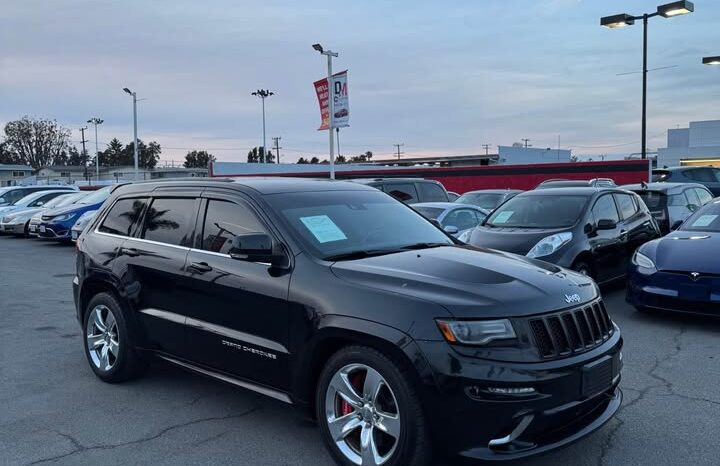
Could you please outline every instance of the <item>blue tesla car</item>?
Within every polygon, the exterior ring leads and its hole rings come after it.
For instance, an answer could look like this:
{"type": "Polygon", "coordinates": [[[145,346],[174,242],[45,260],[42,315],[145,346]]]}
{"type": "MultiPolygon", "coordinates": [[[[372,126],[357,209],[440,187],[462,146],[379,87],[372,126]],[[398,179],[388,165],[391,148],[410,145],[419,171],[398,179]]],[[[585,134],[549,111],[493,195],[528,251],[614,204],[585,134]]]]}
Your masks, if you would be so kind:
{"type": "Polygon", "coordinates": [[[716,199],[704,206],[688,217],[678,229],[666,236],[649,242],[639,247],[633,256],[629,268],[626,300],[640,310],[650,310],[654,309],[713,315],[720,315],[720,262],[717,257],[720,250],[720,199],[716,199]]]}
{"type": "Polygon", "coordinates": [[[71,229],[80,216],[86,212],[99,209],[102,204],[108,197],[113,187],[109,186],[98,190],[81,199],[76,203],[63,207],[44,212],[41,218],[41,222],[38,227],[38,238],[51,240],[68,241],[71,239],[71,229]]]}

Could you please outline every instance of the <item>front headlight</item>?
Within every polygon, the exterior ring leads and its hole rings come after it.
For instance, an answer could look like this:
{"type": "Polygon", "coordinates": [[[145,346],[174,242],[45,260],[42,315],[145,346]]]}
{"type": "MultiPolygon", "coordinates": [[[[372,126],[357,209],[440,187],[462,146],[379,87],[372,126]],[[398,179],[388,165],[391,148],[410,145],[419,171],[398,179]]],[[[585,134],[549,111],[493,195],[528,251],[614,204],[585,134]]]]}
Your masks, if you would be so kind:
{"type": "Polygon", "coordinates": [[[572,232],[563,232],[549,236],[542,239],[526,254],[527,257],[534,258],[546,256],[555,252],[563,245],[572,240],[572,232]]]}
{"type": "Polygon", "coordinates": [[[657,271],[655,263],[651,259],[645,255],[641,253],[636,251],[632,258],[632,263],[638,267],[639,272],[647,274],[651,274],[657,271]]]}
{"type": "Polygon", "coordinates": [[[77,229],[82,228],[93,219],[97,212],[98,211],[94,210],[92,211],[88,211],[82,214],[78,219],[72,228],[77,229]]]}
{"type": "Polygon", "coordinates": [[[14,220],[16,216],[14,215],[10,215],[2,217],[2,223],[9,223],[14,220]]]}
{"type": "Polygon", "coordinates": [[[76,213],[68,213],[70,214],[65,214],[54,217],[50,220],[55,221],[64,221],[69,220],[76,216],[76,213]]]}
{"type": "Polygon", "coordinates": [[[508,339],[517,338],[510,321],[506,319],[500,319],[498,320],[460,321],[454,320],[436,320],[437,324],[444,338],[450,343],[458,343],[472,345],[483,345],[495,340],[508,339]]]}

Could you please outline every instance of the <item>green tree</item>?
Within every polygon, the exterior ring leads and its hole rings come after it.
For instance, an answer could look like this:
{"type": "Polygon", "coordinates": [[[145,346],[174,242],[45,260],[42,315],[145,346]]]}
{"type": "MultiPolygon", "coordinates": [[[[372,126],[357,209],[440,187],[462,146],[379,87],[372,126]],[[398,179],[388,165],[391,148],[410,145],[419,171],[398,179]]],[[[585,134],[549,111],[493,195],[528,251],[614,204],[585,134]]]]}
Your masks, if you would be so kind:
{"type": "Polygon", "coordinates": [[[211,161],[215,161],[215,157],[206,151],[200,151],[194,150],[187,153],[185,157],[184,168],[208,168],[211,161]]]}
{"type": "Polygon", "coordinates": [[[275,155],[270,151],[267,152],[267,160],[265,160],[264,148],[261,146],[259,147],[255,147],[248,152],[247,163],[275,163],[275,155]]]}
{"type": "Polygon", "coordinates": [[[318,158],[314,156],[310,159],[310,164],[318,164],[320,162],[318,158]]]}
{"type": "MultiPolygon", "coordinates": [[[[117,138],[113,138],[110,142],[105,150],[100,152],[100,165],[108,166],[133,165],[132,151],[129,160],[126,160],[125,148],[121,142],[117,138]]],[[[94,164],[94,158],[93,156],[93,166],[94,164]]]]}
{"type": "Polygon", "coordinates": [[[309,163],[308,160],[303,157],[300,157],[297,162],[297,164],[307,164],[309,163]]]}
{"type": "Polygon", "coordinates": [[[44,119],[31,119],[27,115],[18,120],[8,122],[4,128],[5,140],[8,150],[14,153],[19,157],[20,161],[37,169],[50,164],[68,148],[70,139],[70,130],[58,124],[56,120],[44,119]]]}
{"type": "MultiPolygon", "coordinates": [[[[138,165],[140,168],[149,169],[155,168],[159,160],[161,152],[161,147],[157,142],[153,141],[146,145],[143,141],[138,139],[138,165]]],[[[117,165],[134,165],[134,142],[130,142],[122,151],[122,161],[117,165]]]]}
{"type": "Polygon", "coordinates": [[[347,162],[347,161],[346,157],[342,155],[338,155],[335,160],[335,163],[342,164],[347,162]]]}
{"type": "Polygon", "coordinates": [[[351,157],[349,161],[352,163],[358,163],[369,162],[371,159],[373,155],[371,151],[368,151],[363,154],[356,156],[351,157]]]}
{"type": "Polygon", "coordinates": [[[85,166],[87,163],[89,158],[87,154],[80,153],[76,147],[72,146],[68,151],[67,166],[85,166]]]}

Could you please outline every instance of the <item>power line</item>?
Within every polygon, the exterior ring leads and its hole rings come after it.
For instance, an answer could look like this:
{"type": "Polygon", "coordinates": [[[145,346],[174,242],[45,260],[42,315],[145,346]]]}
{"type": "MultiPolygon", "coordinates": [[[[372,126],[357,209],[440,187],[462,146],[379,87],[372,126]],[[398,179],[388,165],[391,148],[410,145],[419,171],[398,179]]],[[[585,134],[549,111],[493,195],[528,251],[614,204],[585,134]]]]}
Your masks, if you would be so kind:
{"type": "Polygon", "coordinates": [[[281,137],[277,136],[279,137],[274,137],[272,138],[275,144],[276,153],[277,161],[278,165],[280,162],[280,152],[279,152],[281,148],[279,145],[279,141],[281,140],[281,137]]]}
{"type": "Polygon", "coordinates": [[[482,144],[482,146],[485,150],[485,154],[486,156],[489,155],[489,150],[490,144],[482,144]]]}
{"type": "Polygon", "coordinates": [[[529,138],[522,138],[524,139],[520,139],[524,142],[524,147],[527,148],[529,147],[529,144],[528,144],[530,140],[529,138]]]}
{"type": "Polygon", "coordinates": [[[404,147],[404,143],[397,143],[399,144],[394,144],[397,150],[397,157],[399,161],[401,157],[401,155],[405,152],[401,152],[400,149],[403,145],[404,147]]]}

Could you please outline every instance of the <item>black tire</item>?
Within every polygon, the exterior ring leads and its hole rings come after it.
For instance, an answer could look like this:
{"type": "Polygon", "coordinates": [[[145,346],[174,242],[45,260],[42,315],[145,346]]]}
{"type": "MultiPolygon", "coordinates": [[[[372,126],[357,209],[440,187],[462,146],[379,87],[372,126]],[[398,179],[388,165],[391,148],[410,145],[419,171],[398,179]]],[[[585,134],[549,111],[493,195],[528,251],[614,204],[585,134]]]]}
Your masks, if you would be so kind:
{"type": "Polygon", "coordinates": [[[83,319],[83,339],[86,358],[95,375],[102,380],[109,383],[119,383],[135,378],[142,374],[147,365],[146,359],[137,349],[137,331],[127,319],[125,309],[111,293],[104,292],[96,295],[90,300],[86,308],[83,319]],[[93,317],[95,309],[108,309],[112,314],[116,325],[115,338],[117,342],[117,355],[113,356],[112,364],[109,369],[100,368],[93,358],[89,345],[88,330],[89,320],[93,317]]]}
{"type": "Polygon", "coordinates": [[[572,265],[572,270],[592,278],[594,279],[595,277],[594,271],[591,265],[584,261],[577,261],[572,265]]]}
{"type": "Polygon", "coordinates": [[[385,380],[395,398],[400,421],[400,433],[392,455],[385,461],[384,466],[403,466],[407,465],[420,466],[429,464],[433,457],[429,427],[423,410],[418,392],[412,382],[415,378],[411,372],[412,368],[399,364],[373,348],[362,346],[349,346],[340,350],[329,359],[319,377],[316,395],[316,414],[325,445],[338,464],[349,466],[355,465],[338,447],[330,434],[326,412],[326,399],[329,385],[336,373],[346,366],[357,364],[367,366],[378,372],[385,380]]]}

